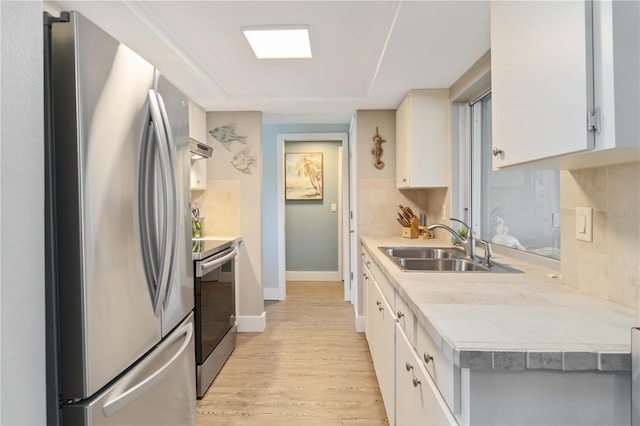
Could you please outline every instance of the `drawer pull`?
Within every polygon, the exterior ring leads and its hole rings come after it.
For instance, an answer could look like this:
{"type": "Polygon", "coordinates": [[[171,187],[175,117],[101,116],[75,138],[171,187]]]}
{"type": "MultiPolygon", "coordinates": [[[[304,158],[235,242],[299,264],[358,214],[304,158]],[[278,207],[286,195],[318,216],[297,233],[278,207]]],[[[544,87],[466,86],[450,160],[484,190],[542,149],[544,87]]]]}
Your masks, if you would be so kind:
{"type": "Polygon", "coordinates": [[[405,364],[406,369],[408,372],[412,370],[414,368],[410,362],[406,362],[406,366],[405,364]]]}
{"type": "Polygon", "coordinates": [[[378,300],[376,303],[377,306],[380,306],[381,304],[380,300],[379,302],[378,300]]]}
{"type": "Polygon", "coordinates": [[[401,318],[405,316],[404,315],[401,311],[398,311],[397,316],[399,320],[401,318]]]}
{"type": "Polygon", "coordinates": [[[413,380],[413,385],[414,387],[418,387],[421,383],[419,379],[414,376],[412,382],[413,380]]]}
{"type": "Polygon", "coordinates": [[[425,352],[423,356],[425,363],[429,364],[429,362],[433,361],[433,356],[432,356],[427,352],[425,352]]]}
{"type": "Polygon", "coordinates": [[[383,311],[384,309],[384,307],[380,306],[379,305],[379,309],[378,307],[379,311],[383,311]]]}
{"type": "Polygon", "coordinates": [[[368,267],[371,263],[371,261],[367,261],[365,262],[368,267]]]}

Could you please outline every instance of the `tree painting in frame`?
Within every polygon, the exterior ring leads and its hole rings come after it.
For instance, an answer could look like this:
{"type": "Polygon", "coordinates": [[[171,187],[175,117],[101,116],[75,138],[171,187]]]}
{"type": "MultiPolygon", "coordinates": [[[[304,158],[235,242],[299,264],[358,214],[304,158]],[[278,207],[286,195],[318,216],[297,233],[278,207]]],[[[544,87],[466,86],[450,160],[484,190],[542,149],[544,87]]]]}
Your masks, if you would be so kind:
{"type": "Polygon", "coordinates": [[[321,152],[301,152],[299,153],[285,153],[285,200],[323,200],[323,158],[321,152]]]}

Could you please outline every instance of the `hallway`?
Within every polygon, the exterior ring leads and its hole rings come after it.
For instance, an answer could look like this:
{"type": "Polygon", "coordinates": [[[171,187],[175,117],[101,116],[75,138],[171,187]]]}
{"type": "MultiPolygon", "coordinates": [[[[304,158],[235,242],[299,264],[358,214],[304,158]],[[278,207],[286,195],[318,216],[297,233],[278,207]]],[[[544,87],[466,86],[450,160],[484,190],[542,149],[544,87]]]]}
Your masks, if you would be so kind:
{"type": "Polygon", "coordinates": [[[352,305],[343,300],[343,282],[303,282],[289,281],[287,285],[287,301],[266,302],[267,328],[263,333],[239,333],[235,350],[203,399],[197,404],[198,426],[221,425],[341,425],[352,426],[388,424],[367,344],[364,334],[355,333],[352,305]]]}

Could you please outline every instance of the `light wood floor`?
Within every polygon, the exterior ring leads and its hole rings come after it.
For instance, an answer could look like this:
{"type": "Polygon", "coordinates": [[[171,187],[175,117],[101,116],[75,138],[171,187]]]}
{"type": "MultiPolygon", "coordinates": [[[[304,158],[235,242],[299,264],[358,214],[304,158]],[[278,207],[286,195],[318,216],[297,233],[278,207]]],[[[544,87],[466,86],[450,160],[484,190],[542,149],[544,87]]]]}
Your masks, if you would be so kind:
{"type": "Polygon", "coordinates": [[[388,424],[366,340],[363,334],[355,332],[352,305],[344,301],[343,282],[287,282],[287,301],[265,302],[267,326],[263,333],[238,333],[236,348],[205,396],[197,405],[199,426],[218,425],[342,425],[355,426],[388,424]]]}

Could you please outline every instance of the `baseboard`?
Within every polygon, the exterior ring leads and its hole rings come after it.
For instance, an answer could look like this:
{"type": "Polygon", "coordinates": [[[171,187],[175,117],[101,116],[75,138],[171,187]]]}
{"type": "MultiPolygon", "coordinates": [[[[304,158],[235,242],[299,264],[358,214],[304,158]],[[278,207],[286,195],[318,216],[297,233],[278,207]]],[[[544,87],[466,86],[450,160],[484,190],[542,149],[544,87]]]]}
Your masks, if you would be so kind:
{"type": "Polygon", "coordinates": [[[355,315],[355,324],[356,332],[363,333],[365,332],[365,318],[366,317],[362,316],[355,315]]]}
{"type": "Polygon", "coordinates": [[[259,316],[238,316],[237,321],[238,323],[237,332],[261,332],[265,330],[266,324],[266,312],[264,312],[259,316]]]}
{"type": "Polygon", "coordinates": [[[263,296],[264,300],[283,300],[285,299],[281,297],[279,288],[264,288],[263,291],[263,296]]]}
{"type": "Polygon", "coordinates": [[[342,281],[339,271],[286,271],[286,280],[295,281],[342,281]]]}

